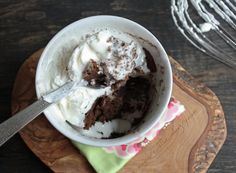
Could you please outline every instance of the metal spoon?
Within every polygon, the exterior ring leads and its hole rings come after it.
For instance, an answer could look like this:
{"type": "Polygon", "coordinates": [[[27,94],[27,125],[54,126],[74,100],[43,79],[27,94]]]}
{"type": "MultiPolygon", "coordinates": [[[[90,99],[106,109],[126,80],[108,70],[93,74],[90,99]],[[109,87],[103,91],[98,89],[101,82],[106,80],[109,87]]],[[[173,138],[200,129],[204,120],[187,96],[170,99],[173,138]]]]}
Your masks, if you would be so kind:
{"type": "Polygon", "coordinates": [[[26,125],[30,122],[51,105],[57,102],[75,90],[79,87],[84,86],[89,87],[93,87],[91,86],[87,86],[87,82],[85,80],[81,80],[81,81],[76,83],[76,82],[71,81],[67,83],[55,90],[45,95],[35,102],[26,108],[12,116],[12,117],[0,124],[0,146],[1,146],[15,134],[19,131],[26,125]]]}

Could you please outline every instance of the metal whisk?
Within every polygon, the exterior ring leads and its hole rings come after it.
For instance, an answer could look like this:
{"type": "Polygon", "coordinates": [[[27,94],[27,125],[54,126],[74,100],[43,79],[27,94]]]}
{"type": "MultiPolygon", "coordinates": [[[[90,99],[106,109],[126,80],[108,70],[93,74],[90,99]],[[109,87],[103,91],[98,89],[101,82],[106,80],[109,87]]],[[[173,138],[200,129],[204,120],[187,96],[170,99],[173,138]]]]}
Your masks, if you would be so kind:
{"type": "Polygon", "coordinates": [[[178,29],[181,33],[190,43],[203,52],[225,64],[235,69],[236,69],[236,40],[235,36],[236,32],[236,23],[235,25],[236,17],[236,0],[175,0],[171,0],[171,12],[174,22],[178,29]],[[218,35],[219,39],[215,40],[211,39],[212,34],[218,35]],[[220,39],[221,45],[225,45],[224,48],[219,46],[219,41],[220,39]],[[231,54],[228,53],[231,52],[231,54]]]}

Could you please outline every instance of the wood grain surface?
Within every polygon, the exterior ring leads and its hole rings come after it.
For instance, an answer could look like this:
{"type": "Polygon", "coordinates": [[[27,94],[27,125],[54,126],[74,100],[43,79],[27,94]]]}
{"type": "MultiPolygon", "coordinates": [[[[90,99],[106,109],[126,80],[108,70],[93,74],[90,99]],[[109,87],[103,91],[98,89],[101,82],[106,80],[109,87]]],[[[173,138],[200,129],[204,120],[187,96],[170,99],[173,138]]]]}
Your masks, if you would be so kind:
{"type": "MultiPolygon", "coordinates": [[[[170,0],[147,0],[143,1],[139,0],[66,0],[68,1],[60,0],[0,0],[0,98],[0,122],[6,120],[11,114],[10,104],[13,85],[18,70],[26,58],[39,48],[44,47],[53,36],[61,29],[68,24],[79,19],[92,15],[107,14],[122,16],[138,22],[152,32],[159,40],[169,55],[173,56],[177,61],[199,81],[204,83],[216,93],[222,104],[225,114],[228,130],[227,139],[222,149],[208,171],[210,173],[220,172],[221,173],[234,173],[236,169],[236,108],[235,104],[236,100],[236,72],[223,65],[197,50],[186,40],[182,36],[176,28],[172,20],[170,13],[170,0]]],[[[17,172],[32,173],[51,172],[28,148],[19,136],[15,135],[13,138],[0,148],[0,171],[6,173],[19,173],[17,172]]],[[[236,56],[231,52],[221,45],[222,51],[228,51],[231,55],[236,56]]],[[[217,40],[213,33],[210,38],[217,40]]]]}
{"type": "MultiPolygon", "coordinates": [[[[213,92],[203,85],[198,83],[172,58],[170,58],[174,74],[174,83],[173,96],[184,104],[186,109],[182,116],[171,122],[169,126],[161,131],[159,138],[153,141],[145,147],[143,151],[133,158],[120,172],[164,172],[171,172],[182,173],[187,172],[191,173],[200,172],[206,172],[225,140],[227,131],[223,111],[219,101],[213,92]]],[[[80,154],[78,150],[73,147],[69,140],[62,135],[55,129],[50,124],[45,117],[41,115],[23,129],[20,134],[27,145],[43,162],[55,172],[59,173],[94,172],[84,157],[80,154]]],[[[17,75],[13,91],[12,100],[12,113],[14,114],[22,109],[35,100],[35,96],[34,79],[37,62],[43,50],[39,50],[30,57],[21,67],[17,75]]]]}

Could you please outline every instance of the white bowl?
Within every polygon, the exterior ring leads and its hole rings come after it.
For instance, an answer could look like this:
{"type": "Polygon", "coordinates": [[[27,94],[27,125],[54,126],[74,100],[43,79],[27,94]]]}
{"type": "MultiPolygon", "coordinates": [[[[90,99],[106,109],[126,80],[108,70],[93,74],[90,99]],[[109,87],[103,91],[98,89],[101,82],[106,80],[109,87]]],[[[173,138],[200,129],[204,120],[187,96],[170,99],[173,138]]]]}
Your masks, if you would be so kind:
{"type": "Polygon", "coordinates": [[[152,33],[140,25],[130,20],[121,17],[111,16],[95,16],[82,19],[75,22],[65,27],[53,37],[44,50],[41,56],[37,67],[36,76],[36,89],[37,97],[40,98],[45,91],[42,91],[41,86],[43,85],[48,81],[44,79],[50,71],[47,67],[50,61],[55,58],[59,58],[63,56],[70,56],[73,50],[79,42],[81,37],[96,30],[104,28],[113,28],[134,35],[139,42],[148,50],[149,50],[153,57],[158,69],[156,76],[157,80],[155,85],[157,93],[155,93],[155,96],[149,110],[144,119],[144,123],[141,124],[137,130],[130,134],[118,138],[110,139],[97,139],[81,135],[70,127],[65,121],[64,117],[58,112],[54,106],[52,106],[45,110],[44,113],[52,125],[65,136],[75,141],[85,144],[102,147],[109,146],[113,146],[131,143],[144,136],[161,118],[170,98],[172,89],[172,73],[170,63],[166,53],[159,41],[152,33]],[[163,79],[163,83],[159,81],[163,79]]]}

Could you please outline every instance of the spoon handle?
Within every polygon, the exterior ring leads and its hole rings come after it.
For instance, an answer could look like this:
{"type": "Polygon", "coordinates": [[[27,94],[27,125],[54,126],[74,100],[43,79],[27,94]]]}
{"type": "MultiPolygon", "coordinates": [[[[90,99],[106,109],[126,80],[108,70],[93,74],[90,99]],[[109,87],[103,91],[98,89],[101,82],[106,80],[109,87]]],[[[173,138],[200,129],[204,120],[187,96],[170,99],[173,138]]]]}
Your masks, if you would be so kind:
{"type": "Polygon", "coordinates": [[[19,131],[26,125],[39,115],[39,114],[49,106],[52,104],[42,99],[39,99],[39,100],[35,102],[26,108],[16,114],[4,122],[0,124],[0,146],[1,146],[9,139],[15,134],[19,131]]]}

